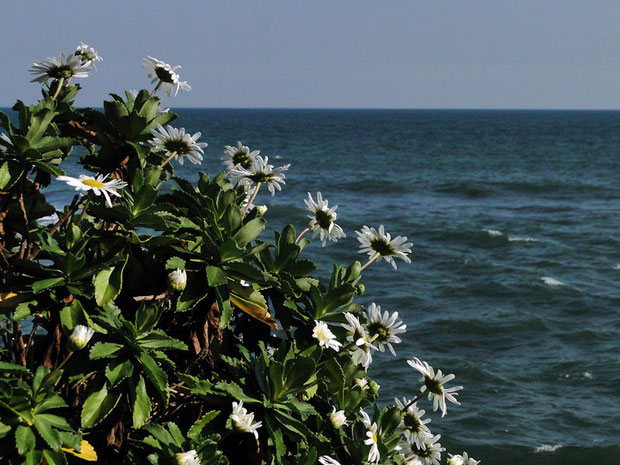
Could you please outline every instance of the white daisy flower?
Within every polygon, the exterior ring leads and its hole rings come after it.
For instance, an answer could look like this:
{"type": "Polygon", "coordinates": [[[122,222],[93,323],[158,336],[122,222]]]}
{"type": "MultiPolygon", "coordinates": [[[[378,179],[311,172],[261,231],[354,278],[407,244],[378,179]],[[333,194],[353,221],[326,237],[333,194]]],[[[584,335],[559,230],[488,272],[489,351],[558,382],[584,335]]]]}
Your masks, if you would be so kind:
{"type": "Polygon", "coordinates": [[[126,187],[128,183],[117,179],[113,179],[109,181],[105,181],[108,175],[99,175],[95,177],[84,175],[80,175],[79,178],[75,178],[67,176],[58,176],[58,180],[63,181],[75,188],[76,191],[92,191],[97,196],[103,194],[109,207],[112,207],[110,195],[121,197],[116,190],[126,187]]]}
{"type": "Polygon", "coordinates": [[[320,456],[318,460],[321,465],[342,465],[338,461],[328,456],[320,456]]]}
{"type": "Polygon", "coordinates": [[[234,402],[231,404],[233,409],[230,418],[235,429],[241,432],[253,433],[256,439],[258,439],[257,429],[261,427],[262,423],[261,421],[254,423],[254,413],[248,413],[246,409],[243,406],[243,401],[238,402],[240,403],[234,402]]]}
{"type": "Polygon", "coordinates": [[[428,436],[424,443],[424,448],[419,448],[414,444],[409,443],[407,446],[410,448],[410,453],[418,457],[424,465],[440,465],[441,457],[441,453],[445,450],[438,441],[442,435],[436,435],[434,436],[428,436]]]}
{"type": "Polygon", "coordinates": [[[67,82],[73,78],[88,78],[92,70],[91,62],[83,62],[80,56],[74,55],[65,56],[62,52],[59,57],[52,57],[40,62],[34,62],[29,72],[35,76],[30,82],[37,82],[44,83],[50,78],[58,80],[63,79],[67,82]]]}
{"type": "Polygon", "coordinates": [[[338,352],[342,344],[338,341],[336,337],[330,330],[328,326],[325,322],[320,321],[316,321],[315,326],[313,330],[313,337],[318,340],[319,346],[324,347],[330,348],[338,352]]]}
{"type": "Polygon", "coordinates": [[[338,207],[338,204],[329,209],[328,205],[328,201],[323,199],[321,192],[317,192],[317,201],[315,202],[311,194],[308,191],[308,199],[303,199],[312,215],[307,215],[310,220],[309,229],[314,232],[313,237],[320,233],[320,239],[324,247],[327,240],[333,240],[335,243],[338,239],[346,236],[341,227],[334,223],[337,218],[335,211],[338,207]]]}
{"type": "Polygon", "coordinates": [[[260,150],[250,151],[249,147],[245,146],[238,140],[236,147],[227,145],[225,147],[225,151],[224,155],[221,159],[227,171],[235,168],[239,166],[246,169],[250,168],[255,158],[260,154],[260,150]]]}
{"type": "Polygon", "coordinates": [[[344,410],[339,410],[337,411],[335,406],[333,406],[333,410],[330,414],[330,419],[334,428],[338,429],[345,425],[347,425],[347,421],[344,410]]]}
{"type": "Polygon", "coordinates": [[[280,184],[285,184],[284,180],[285,176],[284,171],[288,170],[289,164],[276,168],[272,165],[268,163],[268,157],[262,157],[258,154],[253,161],[251,167],[247,169],[239,166],[233,170],[230,174],[231,181],[236,184],[248,185],[255,183],[267,184],[268,188],[272,195],[275,195],[275,190],[281,190],[280,184]]]}
{"type": "Polygon", "coordinates": [[[149,76],[152,84],[157,83],[154,92],[161,87],[165,91],[168,96],[177,95],[179,90],[189,91],[192,87],[185,81],[179,81],[179,75],[174,71],[182,67],[179,65],[172,67],[171,65],[150,56],[148,56],[142,60],[142,67],[149,70],[149,76]]]}
{"type": "Polygon", "coordinates": [[[90,47],[82,42],[77,48],[74,54],[80,57],[83,63],[89,62],[91,67],[96,71],[96,67],[94,62],[99,61],[103,61],[103,58],[91,47],[90,47]]]}
{"type": "Polygon", "coordinates": [[[379,230],[364,225],[361,231],[355,231],[358,236],[358,240],[361,244],[359,251],[361,253],[368,253],[370,259],[379,261],[383,259],[392,265],[396,271],[397,267],[394,258],[398,258],[408,263],[412,263],[407,254],[411,253],[412,243],[408,243],[406,237],[402,236],[398,236],[392,239],[389,233],[385,233],[383,225],[380,225],[379,230]]]}
{"type": "Polygon", "coordinates": [[[368,429],[366,433],[367,439],[365,439],[364,444],[371,446],[368,457],[368,461],[372,463],[378,463],[380,459],[380,455],[378,447],[377,424],[373,423],[368,429]]]}
{"type": "Polygon", "coordinates": [[[398,320],[398,312],[394,312],[391,317],[387,311],[381,314],[381,307],[372,302],[367,309],[367,323],[366,328],[369,336],[379,351],[384,352],[386,345],[392,354],[396,356],[392,343],[400,343],[401,339],[396,335],[406,333],[406,326],[402,321],[398,320]]]}
{"type": "Polygon", "coordinates": [[[184,157],[187,157],[192,164],[200,164],[203,159],[204,147],[207,147],[208,143],[196,142],[201,135],[199,131],[192,135],[186,133],[184,128],[178,129],[168,125],[166,130],[159,124],[156,129],[152,129],[151,133],[155,138],[149,141],[155,150],[165,151],[165,156],[175,158],[182,166],[184,157]]]}
{"type": "Polygon", "coordinates": [[[86,326],[82,325],[76,325],[72,333],[69,337],[69,344],[71,351],[80,350],[84,348],[88,343],[93,336],[95,332],[94,330],[86,326]]]}
{"type": "Polygon", "coordinates": [[[193,449],[187,452],[180,453],[174,454],[178,465],[201,465],[198,455],[196,451],[193,449]]]}
{"type": "Polygon", "coordinates": [[[370,337],[358,318],[349,312],[345,312],[344,316],[347,320],[349,324],[341,324],[348,332],[346,339],[347,341],[355,343],[355,348],[351,354],[352,360],[357,364],[361,364],[367,371],[372,361],[372,354],[371,350],[377,350],[377,348],[369,342],[370,337]]]}
{"type": "Polygon", "coordinates": [[[468,457],[468,453],[464,452],[462,455],[456,455],[448,454],[449,456],[448,461],[447,459],[446,465],[476,465],[481,462],[473,459],[474,458],[468,457]]]}
{"type": "MultiPolygon", "coordinates": [[[[418,409],[415,402],[402,413],[402,420],[405,430],[405,434],[408,443],[414,443],[419,448],[424,449],[424,441],[430,436],[432,437],[430,429],[425,425],[431,422],[429,418],[422,420],[425,410],[418,409]]],[[[411,402],[404,398],[402,404],[399,399],[395,398],[395,401],[398,407],[402,410],[411,402]]]]}
{"type": "Polygon", "coordinates": [[[422,394],[428,393],[428,399],[433,402],[433,412],[440,408],[442,412],[442,418],[447,413],[446,399],[454,404],[461,405],[456,399],[457,394],[456,391],[461,390],[463,386],[456,386],[445,389],[444,384],[456,377],[453,374],[443,375],[441,369],[436,372],[427,362],[423,362],[415,358],[406,362],[424,376],[418,381],[425,382],[421,389],[422,394]]]}

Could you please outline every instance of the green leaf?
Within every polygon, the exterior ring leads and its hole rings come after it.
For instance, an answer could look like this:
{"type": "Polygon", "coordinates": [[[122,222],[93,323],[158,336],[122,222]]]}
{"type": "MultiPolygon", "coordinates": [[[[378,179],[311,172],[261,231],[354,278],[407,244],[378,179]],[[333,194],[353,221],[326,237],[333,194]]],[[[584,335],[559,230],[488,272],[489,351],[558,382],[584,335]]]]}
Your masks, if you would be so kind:
{"type": "Polygon", "coordinates": [[[21,425],[15,430],[15,436],[16,444],[18,451],[19,455],[25,455],[29,451],[33,449],[35,445],[36,439],[35,435],[31,428],[21,425]]]}
{"type": "Polygon", "coordinates": [[[59,408],[63,408],[67,407],[67,405],[63,398],[58,395],[52,395],[44,400],[43,402],[36,406],[35,411],[37,413],[42,413],[51,410],[59,408]]]}
{"type": "Polygon", "coordinates": [[[90,353],[90,359],[93,360],[104,358],[111,358],[117,356],[118,354],[124,347],[123,345],[115,343],[110,343],[98,342],[91,348],[90,353]]]}
{"type": "Polygon", "coordinates": [[[66,465],[67,461],[64,452],[60,451],[43,450],[43,455],[48,464],[49,465],[66,465]]]}
{"type": "Polygon", "coordinates": [[[32,143],[38,141],[44,134],[49,124],[56,114],[55,112],[45,109],[40,111],[36,115],[31,118],[31,122],[30,127],[25,137],[32,143]]]}
{"type": "Polygon", "coordinates": [[[91,428],[100,422],[114,409],[120,398],[120,392],[118,393],[108,392],[107,387],[104,385],[101,390],[93,392],[89,396],[84,402],[81,414],[81,424],[83,428],[91,428]]]}
{"type": "Polygon", "coordinates": [[[30,372],[27,368],[21,365],[0,361],[0,373],[8,373],[25,374],[29,374],[30,372]]]}
{"type": "Polygon", "coordinates": [[[204,427],[216,417],[220,414],[220,411],[216,410],[205,413],[199,420],[194,423],[188,432],[187,435],[189,438],[194,439],[199,435],[204,427]]]}
{"type": "Polygon", "coordinates": [[[62,444],[61,440],[57,431],[53,429],[52,424],[49,419],[42,415],[36,415],[34,418],[34,425],[37,431],[45,441],[53,450],[58,451],[62,444]]]}
{"type": "Polygon", "coordinates": [[[141,347],[152,349],[166,349],[187,350],[187,345],[179,340],[167,335],[163,330],[155,330],[137,338],[136,341],[141,347]]]}
{"type": "Polygon", "coordinates": [[[181,269],[185,269],[186,265],[186,264],[185,260],[184,260],[179,257],[172,257],[166,261],[165,268],[168,270],[173,270],[178,268],[181,269]]]}
{"type": "Polygon", "coordinates": [[[131,360],[125,359],[126,360],[121,359],[113,359],[106,367],[105,372],[106,377],[109,381],[112,388],[117,386],[121,382],[125,379],[133,374],[133,370],[134,366],[131,360]]]}
{"type": "Polygon", "coordinates": [[[140,190],[135,194],[134,199],[134,206],[133,210],[134,216],[145,210],[152,205],[158,194],[158,191],[148,184],[144,184],[140,190]]]}
{"type": "Polygon", "coordinates": [[[34,282],[32,285],[33,292],[36,294],[46,289],[57,286],[64,283],[64,278],[60,277],[56,277],[54,278],[46,279],[34,282]]]}
{"type": "Polygon", "coordinates": [[[401,423],[402,419],[402,412],[400,408],[393,406],[395,407],[387,407],[383,412],[380,423],[381,429],[383,435],[387,435],[394,431],[401,423]]]}
{"type": "Polygon", "coordinates": [[[206,297],[210,289],[206,285],[203,273],[191,272],[187,272],[187,283],[185,289],[179,298],[176,308],[178,312],[182,312],[190,310],[198,303],[206,297]]]}
{"type": "Polygon", "coordinates": [[[167,404],[169,400],[168,381],[166,374],[152,357],[143,352],[139,355],[138,360],[144,369],[145,373],[164,401],[167,404]]]}
{"type": "Polygon", "coordinates": [[[302,357],[292,360],[288,360],[285,365],[284,380],[284,384],[283,389],[286,391],[295,391],[301,389],[315,372],[316,364],[314,360],[310,358],[302,357]]]}
{"type": "Polygon", "coordinates": [[[226,284],[227,280],[226,277],[226,273],[220,268],[213,266],[207,266],[206,270],[208,282],[211,287],[214,287],[226,284]]]}
{"type": "Polygon", "coordinates": [[[265,229],[266,221],[262,218],[255,218],[244,225],[233,237],[236,243],[241,247],[243,247],[253,240],[265,229]]]}
{"type": "Polygon", "coordinates": [[[36,449],[28,452],[26,456],[25,465],[40,465],[42,460],[42,451],[40,450],[36,450],[36,449]]]}
{"type": "Polygon", "coordinates": [[[5,424],[0,422],[0,438],[1,438],[5,437],[8,433],[12,431],[12,428],[9,426],[5,424]]]}
{"type": "Polygon", "coordinates": [[[151,413],[152,405],[149,397],[147,393],[144,378],[140,375],[138,384],[135,391],[135,399],[133,413],[133,424],[134,428],[140,428],[148,419],[151,413]]]}
{"type": "Polygon", "coordinates": [[[221,262],[226,262],[232,260],[238,259],[244,255],[244,250],[240,249],[236,242],[232,239],[228,239],[221,244],[219,252],[221,262]]]}
{"type": "Polygon", "coordinates": [[[242,388],[237,384],[233,382],[226,383],[224,382],[219,382],[214,385],[215,388],[224,392],[234,399],[239,400],[250,403],[255,403],[260,402],[255,399],[248,396],[244,393],[242,388]]]}
{"type": "Polygon", "coordinates": [[[0,190],[4,190],[6,185],[7,187],[11,181],[11,175],[9,171],[9,165],[8,161],[5,161],[0,167],[0,190]]]}
{"type": "Polygon", "coordinates": [[[90,326],[89,322],[86,317],[84,309],[78,299],[75,299],[70,306],[63,308],[60,313],[61,324],[65,328],[67,332],[71,332],[78,324],[81,324],[90,326]]]}
{"type": "Polygon", "coordinates": [[[122,287],[122,274],[128,259],[128,254],[122,262],[114,267],[105,269],[98,273],[94,279],[95,293],[95,300],[99,306],[105,306],[116,298],[120,294],[122,287]]]}

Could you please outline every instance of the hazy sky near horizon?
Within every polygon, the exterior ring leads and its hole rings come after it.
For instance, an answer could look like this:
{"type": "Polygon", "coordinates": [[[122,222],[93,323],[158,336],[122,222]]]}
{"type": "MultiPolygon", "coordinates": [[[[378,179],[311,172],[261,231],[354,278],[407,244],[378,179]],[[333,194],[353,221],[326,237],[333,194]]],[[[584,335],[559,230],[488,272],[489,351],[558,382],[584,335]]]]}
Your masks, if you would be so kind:
{"type": "Polygon", "coordinates": [[[487,0],[405,0],[371,1],[366,0],[258,1],[247,0],[189,1],[133,1],[107,0],[103,2],[57,0],[53,1],[5,1],[0,21],[2,44],[0,52],[0,106],[11,106],[17,98],[30,102],[39,96],[39,84],[29,82],[32,62],[73,50],[82,41],[94,47],[104,59],[92,77],[78,81],[85,87],[78,100],[78,105],[100,106],[107,93],[152,86],[139,63],[148,54],[174,65],[181,64],[180,77],[194,88],[173,98],[164,97],[165,106],[185,107],[456,108],[555,108],[620,109],[620,27],[620,2],[608,0],[584,1],[560,0],[521,1],[487,0]]]}

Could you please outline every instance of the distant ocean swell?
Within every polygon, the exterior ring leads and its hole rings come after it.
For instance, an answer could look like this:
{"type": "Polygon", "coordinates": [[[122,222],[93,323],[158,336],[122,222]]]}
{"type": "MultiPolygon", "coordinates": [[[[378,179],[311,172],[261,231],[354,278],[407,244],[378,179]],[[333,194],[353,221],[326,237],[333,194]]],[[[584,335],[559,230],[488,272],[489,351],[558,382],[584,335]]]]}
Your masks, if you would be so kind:
{"type": "MultiPolygon", "coordinates": [[[[431,430],[442,434],[441,444],[454,454],[465,450],[486,465],[620,465],[620,198],[620,112],[252,110],[191,110],[180,110],[175,126],[201,132],[209,143],[201,170],[219,172],[222,148],[239,140],[267,156],[272,164],[291,163],[283,191],[274,197],[263,191],[254,203],[268,205],[266,240],[273,240],[272,232],[291,222],[300,231],[307,225],[304,197],[319,190],[331,205],[339,204],[337,222],[348,236],[324,247],[315,240],[302,252],[320,266],[315,273],[328,278],[333,264],[361,260],[355,233],[363,225],[383,225],[393,236],[405,234],[414,245],[411,265],[399,262],[397,272],[384,262],[373,264],[364,275],[365,294],[359,297],[359,304],[379,303],[385,310],[398,311],[408,330],[396,350],[399,357],[378,353],[370,371],[380,384],[382,401],[410,395],[415,379],[404,359],[416,356],[451,374],[465,387],[460,393],[461,406],[452,406],[443,420],[431,412],[431,430]]],[[[51,203],[58,206],[70,201],[71,193],[54,182],[45,190],[51,203]]],[[[178,167],[180,176],[196,177],[195,166],[178,167]]],[[[69,175],[78,175],[82,169],[67,163],[69,175]]]]}

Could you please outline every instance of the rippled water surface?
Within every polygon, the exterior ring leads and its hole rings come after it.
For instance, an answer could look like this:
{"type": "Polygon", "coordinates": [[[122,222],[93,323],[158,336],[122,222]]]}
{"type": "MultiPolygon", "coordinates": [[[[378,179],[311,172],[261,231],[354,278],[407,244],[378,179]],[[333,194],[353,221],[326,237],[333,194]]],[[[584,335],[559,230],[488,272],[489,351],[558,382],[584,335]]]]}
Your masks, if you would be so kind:
{"type": "MultiPolygon", "coordinates": [[[[338,220],[348,237],[323,249],[315,240],[305,252],[321,264],[319,275],[328,276],[331,262],[349,263],[359,258],[354,230],[383,223],[391,235],[406,235],[414,244],[413,264],[400,263],[397,273],[384,262],[373,264],[365,275],[366,292],[359,303],[375,302],[391,312],[397,310],[409,328],[394,357],[384,354],[376,357],[371,372],[381,385],[382,399],[413,394],[418,379],[404,360],[416,356],[456,376],[463,388],[460,406],[451,405],[444,420],[434,414],[430,429],[442,434],[442,443],[453,452],[468,451],[488,464],[620,464],[620,112],[245,110],[180,110],[176,124],[201,133],[207,143],[205,169],[219,171],[223,146],[239,140],[268,156],[271,164],[291,163],[284,190],[273,198],[263,193],[256,202],[269,204],[267,217],[275,228],[292,222],[299,231],[305,227],[304,196],[319,189],[331,204],[339,204],[338,220]]],[[[63,186],[49,186],[56,204],[64,200],[63,186]]],[[[195,166],[185,166],[179,174],[195,177],[195,166]]]]}

